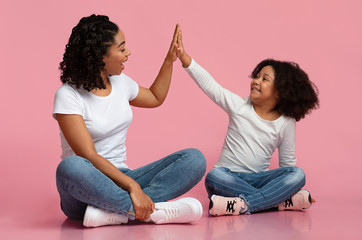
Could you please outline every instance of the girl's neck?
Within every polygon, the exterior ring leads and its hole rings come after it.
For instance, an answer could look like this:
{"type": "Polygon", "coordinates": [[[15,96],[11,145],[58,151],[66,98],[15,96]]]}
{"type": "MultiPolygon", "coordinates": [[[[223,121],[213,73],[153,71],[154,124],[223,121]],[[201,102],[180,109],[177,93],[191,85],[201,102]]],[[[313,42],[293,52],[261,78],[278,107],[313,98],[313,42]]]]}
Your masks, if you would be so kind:
{"type": "Polygon", "coordinates": [[[270,106],[257,105],[253,103],[252,103],[254,110],[257,114],[260,117],[265,120],[272,121],[277,120],[282,114],[279,113],[275,108],[275,106],[272,107],[270,106]]]}

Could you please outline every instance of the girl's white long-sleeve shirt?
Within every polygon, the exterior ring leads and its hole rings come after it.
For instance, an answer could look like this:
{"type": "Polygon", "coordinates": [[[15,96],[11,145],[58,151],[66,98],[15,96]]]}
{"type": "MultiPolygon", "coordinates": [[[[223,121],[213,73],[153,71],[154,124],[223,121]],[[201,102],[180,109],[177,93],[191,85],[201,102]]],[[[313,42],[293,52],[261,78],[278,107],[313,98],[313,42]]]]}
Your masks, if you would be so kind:
{"type": "Polygon", "coordinates": [[[295,119],[283,115],[274,121],[264,120],[256,113],[249,97],[243,98],[232,92],[224,88],[214,80],[212,76],[192,59],[190,66],[185,69],[209,98],[224,110],[229,116],[229,121],[228,128],[222,149],[221,154],[215,167],[225,167],[235,172],[244,172],[248,173],[268,170],[273,153],[278,147],[279,157],[279,167],[296,166],[295,145],[296,123],[295,119]]]}

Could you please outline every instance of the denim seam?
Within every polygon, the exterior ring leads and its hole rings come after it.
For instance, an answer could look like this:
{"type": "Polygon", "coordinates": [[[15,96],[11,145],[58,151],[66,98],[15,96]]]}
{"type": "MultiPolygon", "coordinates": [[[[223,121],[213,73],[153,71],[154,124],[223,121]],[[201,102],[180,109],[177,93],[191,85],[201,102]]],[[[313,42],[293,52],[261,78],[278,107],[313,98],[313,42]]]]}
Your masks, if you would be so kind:
{"type": "Polygon", "coordinates": [[[151,171],[155,168],[162,164],[163,164],[164,161],[166,161],[171,157],[177,156],[178,155],[179,157],[176,161],[178,161],[180,157],[181,156],[182,158],[182,155],[178,154],[173,155],[169,156],[169,158],[166,158],[161,161],[156,165],[155,164],[152,168],[148,169],[148,171],[141,172],[136,176],[134,178],[135,180],[140,177],[141,177],[151,171]]]}
{"type": "MultiPolygon", "coordinates": [[[[151,190],[157,185],[158,185],[161,180],[163,176],[167,174],[175,164],[178,161],[183,157],[181,155],[178,155],[182,157],[177,158],[175,161],[174,161],[161,171],[161,173],[157,174],[155,178],[153,180],[154,182],[148,186],[149,190],[151,190]]],[[[145,192],[146,195],[149,191],[146,191],[148,192],[145,192]]],[[[166,158],[165,160],[167,160],[166,158]]]]}

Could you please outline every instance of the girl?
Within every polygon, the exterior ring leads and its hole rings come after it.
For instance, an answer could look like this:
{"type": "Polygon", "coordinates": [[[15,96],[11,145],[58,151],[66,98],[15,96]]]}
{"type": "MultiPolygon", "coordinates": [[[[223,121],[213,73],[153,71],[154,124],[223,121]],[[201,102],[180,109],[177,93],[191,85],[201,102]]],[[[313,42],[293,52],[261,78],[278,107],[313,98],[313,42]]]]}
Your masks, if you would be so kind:
{"type": "Polygon", "coordinates": [[[181,33],[177,36],[179,45],[177,54],[184,68],[206,94],[229,115],[229,125],[220,157],[214,168],[206,175],[205,184],[210,200],[209,211],[210,215],[236,215],[244,213],[250,213],[272,208],[277,206],[281,210],[299,210],[308,208],[311,204],[311,197],[308,191],[300,189],[305,185],[305,176],[303,170],[296,166],[295,143],[296,121],[300,120],[313,109],[319,106],[316,87],[309,79],[307,74],[295,63],[278,61],[271,59],[264,60],[258,64],[251,74],[250,95],[244,99],[219,85],[210,74],[194,61],[184,50],[181,33]],[[279,164],[280,168],[273,170],[268,169],[272,155],[277,147],[279,152],[279,164]]]}
{"type": "Polygon", "coordinates": [[[201,217],[202,209],[200,202],[192,198],[184,198],[171,202],[164,202],[184,194],[200,181],[206,171],[206,161],[201,152],[194,149],[181,150],[155,162],[134,170],[129,169],[126,163],[126,151],[125,142],[127,131],[132,119],[131,106],[152,108],[161,105],[167,96],[172,74],[173,62],[177,59],[176,52],[179,26],[176,27],[171,45],[157,77],[149,89],[139,86],[130,78],[123,73],[125,63],[130,56],[130,52],[126,47],[125,34],[106,16],[92,15],[81,19],[73,29],[60,66],[62,85],[56,93],[53,114],[59,124],[61,132],[62,160],[57,169],[56,176],[57,186],[61,200],[61,207],[66,216],[73,219],[83,219],[84,226],[89,227],[125,223],[133,219],[156,223],[180,223],[197,221],[201,217]]]}

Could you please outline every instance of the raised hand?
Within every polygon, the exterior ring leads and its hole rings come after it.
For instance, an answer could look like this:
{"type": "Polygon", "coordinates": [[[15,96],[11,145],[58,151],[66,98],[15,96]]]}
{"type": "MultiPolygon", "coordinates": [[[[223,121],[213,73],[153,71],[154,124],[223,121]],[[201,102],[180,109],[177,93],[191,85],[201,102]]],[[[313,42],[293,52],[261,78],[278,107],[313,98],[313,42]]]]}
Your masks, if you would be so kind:
{"type": "Polygon", "coordinates": [[[177,24],[175,28],[172,41],[168,52],[166,58],[166,60],[168,60],[172,62],[176,61],[177,57],[177,52],[178,44],[177,44],[179,36],[180,28],[179,24],[177,24]]]}
{"type": "Polygon", "coordinates": [[[139,92],[137,96],[134,100],[130,101],[130,104],[133,106],[149,108],[156,107],[160,106],[163,103],[167,96],[171,80],[174,60],[175,62],[177,58],[177,47],[178,47],[177,43],[179,31],[179,25],[177,24],[174,32],[172,41],[170,47],[162,65],[158,74],[152,85],[149,88],[139,87],[139,92]]]}
{"type": "Polygon", "coordinates": [[[185,52],[182,40],[182,32],[180,27],[179,25],[179,30],[178,32],[176,45],[177,47],[176,51],[178,59],[179,58],[181,58],[185,53],[185,52]]]}
{"type": "Polygon", "coordinates": [[[178,32],[176,45],[177,47],[176,52],[177,56],[180,60],[182,64],[182,66],[186,68],[187,67],[191,64],[191,57],[185,52],[182,37],[182,32],[180,26],[178,32]]]}

